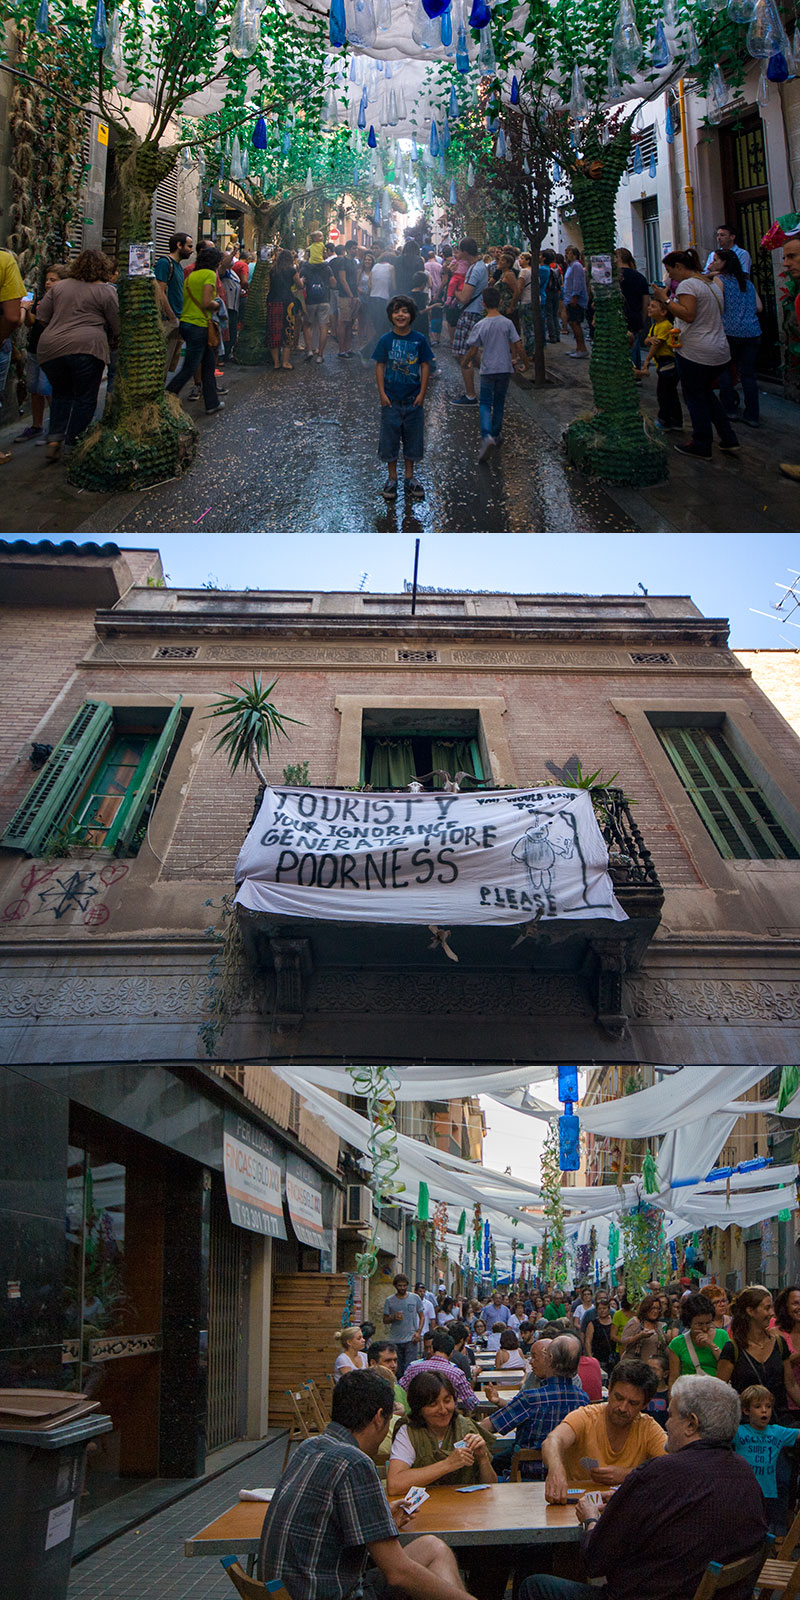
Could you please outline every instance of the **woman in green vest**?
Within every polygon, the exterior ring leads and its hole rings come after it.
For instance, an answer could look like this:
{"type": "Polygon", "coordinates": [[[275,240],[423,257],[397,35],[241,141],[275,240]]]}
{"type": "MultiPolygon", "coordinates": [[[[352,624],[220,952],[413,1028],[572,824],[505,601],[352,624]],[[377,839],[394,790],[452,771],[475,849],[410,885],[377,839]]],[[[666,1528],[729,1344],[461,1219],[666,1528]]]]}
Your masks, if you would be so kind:
{"type": "Polygon", "coordinates": [[[680,1315],[684,1331],[671,1341],[668,1347],[670,1390],[678,1376],[717,1376],[717,1366],[722,1350],[729,1341],[726,1329],[714,1327],[714,1305],[704,1294],[690,1294],[681,1302],[680,1315]]]}
{"type": "Polygon", "coordinates": [[[407,1388],[408,1418],[396,1430],[389,1459],[387,1477],[387,1494],[390,1499],[402,1498],[410,1488],[418,1486],[429,1489],[438,1484],[457,1486],[480,1483],[493,1484],[497,1482],[486,1440],[469,1420],[457,1412],[453,1385],[445,1374],[429,1370],[412,1379],[407,1388]]]}

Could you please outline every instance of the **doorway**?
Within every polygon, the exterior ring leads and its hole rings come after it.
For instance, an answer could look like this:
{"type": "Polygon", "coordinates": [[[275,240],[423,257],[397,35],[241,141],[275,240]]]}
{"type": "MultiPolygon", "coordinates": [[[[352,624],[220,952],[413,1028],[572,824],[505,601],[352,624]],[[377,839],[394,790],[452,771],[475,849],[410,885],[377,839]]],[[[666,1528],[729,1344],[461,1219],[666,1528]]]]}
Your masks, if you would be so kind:
{"type": "Polygon", "coordinates": [[[780,338],[774,276],[770,256],[761,249],[761,239],[770,227],[771,215],[764,131],[760,116],[756,113],[720,130],[720,153],[725,212],[716,222],[728,221],[736,228],[737,243],[748,251],[752,260],[752,277],[764,309],[761,317],[762,337],[758,358],[759,371],[777,375],[780,363],[780,338]]]}
{"type": "Polygon", "coordinates": [[[210,1221],[207,1446],[209,1453],[245,1436],[247,1429],[247,1359],[249,1284],[251,1234],[231,1222],[224,1187],[216,1181],[212,1188],[210,1221]]]}
{"type": "Polygon", "coordinates": [[[658,197],[652,196],[638,203],[642,226],[644,262],[643,270],[650,283],[661,283],[663,279],[662,250],[658,204],[658,197]]]}

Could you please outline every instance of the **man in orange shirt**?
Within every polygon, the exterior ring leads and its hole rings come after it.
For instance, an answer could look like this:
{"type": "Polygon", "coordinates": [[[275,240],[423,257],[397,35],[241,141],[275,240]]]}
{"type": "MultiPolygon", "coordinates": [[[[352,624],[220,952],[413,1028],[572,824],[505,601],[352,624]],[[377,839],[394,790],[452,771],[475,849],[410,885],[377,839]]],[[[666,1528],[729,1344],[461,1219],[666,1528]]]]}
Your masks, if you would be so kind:
{"type": "Polygon", "coordinates": [[[601,1487],[609,1488],[622,1483],[630,1471],[647,1460],[665,1454],[666,1442],[664,1431],[652,1417],[642,1414],[655,1391],[656,1377],[646,1362],[632,1360],[618,1363],[610,1375],[607,1403],[583,1406],[570,1412],[546,1438],[541,1449],[546,1469],[545,1498],[551,1504],[566,1504],[568,1487],[589,1480],[601,1487]]]}

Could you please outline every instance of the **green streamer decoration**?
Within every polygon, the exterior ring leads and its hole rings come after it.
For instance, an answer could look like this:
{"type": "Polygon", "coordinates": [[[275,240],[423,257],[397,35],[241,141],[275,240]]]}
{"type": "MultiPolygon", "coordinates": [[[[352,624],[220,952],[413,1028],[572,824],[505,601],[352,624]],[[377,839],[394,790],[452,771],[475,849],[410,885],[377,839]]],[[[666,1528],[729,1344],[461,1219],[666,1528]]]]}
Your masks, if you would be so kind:
{"type": "Polygon", "coordinates": [[[776,1109],[779,1114],[783,1112],[787,1105],[795,1096],[800,1088],[800,1068],[796,1065],[784,1065],[782,1069],[776,1109]]]}
{"type": "Polygon", "coordinates": [[[366,1099],[370,1128],[368,1151],[371,1162],[371,1186],[375,1199],[376,1217],[372,1236],[364,1251],[356,1256],[355,1269],[364,1277],[372,1277],[378,1268],[377,1234],[382,1204],[405,1190],[405,1185],[398,1180],[399,1160],[395,1119],[396,1093],[399,1081],[392,1069],[386,1066],[349,1067],[355,1094],[366,1099]]]}
{"type": "Polygon", "coordinates": [[[466,1211],[462,1209],[457,1228],[457,1234],[462,1236],[466,1234],[466,1211]]]}
{"type": "Polygon", "coordinates": [[[642,1170],[645,1193],[657,1193],[660,1187],[660,1181],[656,1162],[649,1148],[643,1159],[642,1170]]]}
{"type": "Polygon", "coordinates": [[[559,1163],[559,1147],[557,1122],[553,1121],[549,1124],[541,1159],[541,1184],[544,1215],[548,1238],[548,1245],[543,1266],[545,1274],[556,1284],[561,1285],[567,1282],[568,1274],[561,1178],[559,1163]]]}
{"type": "Polygon", "coordinates": [[[429,1218],[430,1199],[428,1186],[425,1182],[421,1181],[419,1185],[417,1212],[417,1216],[418,1220],[427,1222],[429,1218]]]}

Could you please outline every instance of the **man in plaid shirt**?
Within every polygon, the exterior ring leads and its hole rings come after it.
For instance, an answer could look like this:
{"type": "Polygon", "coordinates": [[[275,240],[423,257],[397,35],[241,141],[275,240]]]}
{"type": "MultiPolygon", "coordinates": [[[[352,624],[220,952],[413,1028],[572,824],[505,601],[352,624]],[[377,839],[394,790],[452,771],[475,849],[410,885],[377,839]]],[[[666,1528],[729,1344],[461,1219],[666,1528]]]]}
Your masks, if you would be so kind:
{"type": "MultiPolygon", "coordinates": [[[[531,1350],[531,1360],[534,1372],[540,1381],[536,1388],[523,1389],[505,1406],[489,1418],[489,1424],[496,1434],[504,1434],[515,1428],[515,1449],[540,1448],[544,1439],[571,1412],[589,1403],[589,1398],[583,1389],[576,1387],[574,1380],[580,1357],[580,1344],[572,1336],[565,1334],[554,1339],[535,1342],[531,1350]]],[[[538,1463],[522,1463],[522,1475],[540,1480],[544,1477],[544,1468],[538,1463]]],[[[487,1396],[492,1401],[499,1400],[498,1388],[488,1385],[487,1396]]]]}
{"type": "Polygon", "coordinates": [[[398,1531],[411,1521],[399,1501],[390,1507],[373,1459],[388,1430],[394,1410],[393,1386],[373,1369],[345,1373],[333,1391],[332,1420],[322,1435],[308,1437],[298,1447],[271,1500],[262,1531],[258,1557],[258,1574],[262,1581],[280,1579],[294,1600],[343,1600],[363,1594],[365,1600],[379,1600],[388,1587],[401,1589],[413,1600],[471,1600],[463,1586],[454,1555],[442,1541],[431,1535],[422,1535],[404,1550],[398,1542],[398,1531]],[[366,1571],[368,1555],[375,1564],[366,1571]]]}
{"type": "Polygon", "coordinates": [[[448,1378],[452,1384],[458,1403],[466,1413],[472,1413],[477,1403],[477,1397],[463,1371],[448,1359],[454,1348],[454,1340],[443,1328],[433,1334],[432,1342],[433,1354],[431,1358],[412,1362],[407,1368],[400,1381],[402,1387],[407,1390],[410,1380],[424,1372],[434,1371],[448,1378]]]}

